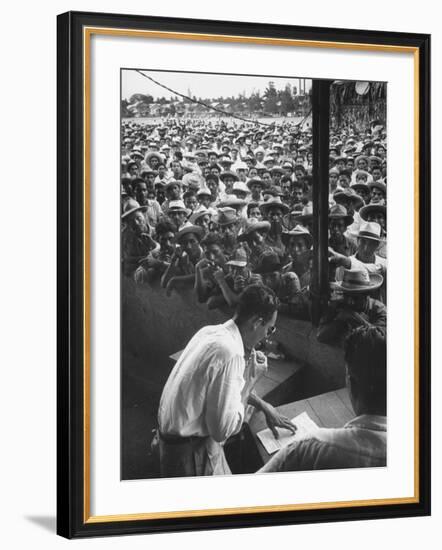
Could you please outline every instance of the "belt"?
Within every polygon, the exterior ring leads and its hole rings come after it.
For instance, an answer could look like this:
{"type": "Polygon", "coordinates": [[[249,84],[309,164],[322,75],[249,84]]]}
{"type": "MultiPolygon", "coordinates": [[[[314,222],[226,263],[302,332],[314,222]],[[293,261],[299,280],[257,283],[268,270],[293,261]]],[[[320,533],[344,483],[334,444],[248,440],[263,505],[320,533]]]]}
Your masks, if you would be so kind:
{"type": "Polygon", "coordinates": [[[194,442],[202,441],[206,439],[206,436],[181,436],[173,434],[163,434],[158,429],[158,433],[160,440],[168,444],[176,445],[194,442]]]}

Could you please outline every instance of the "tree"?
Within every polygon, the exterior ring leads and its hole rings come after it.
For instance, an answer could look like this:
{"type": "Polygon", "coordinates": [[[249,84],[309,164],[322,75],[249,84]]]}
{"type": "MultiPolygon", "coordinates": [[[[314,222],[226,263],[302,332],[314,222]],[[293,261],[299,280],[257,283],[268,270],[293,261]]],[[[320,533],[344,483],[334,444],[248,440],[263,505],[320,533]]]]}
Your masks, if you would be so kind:
{"type": "Polygon", "coordinates": [[[280,98],[281,104],[280,108],[282,115],[286,115],[294,110],[294,102],[291,87],[288,82],[285,88],[280,94],[280,98]]]}
{"type": "Polygon", "coordinates": [[[278,99],[278,94],[276,90],[274,82],[270,81],[264,93],[264,111],[268,113],[272,113],[274,114],[278,112],[278,104],[277,106],[278,99]]]}

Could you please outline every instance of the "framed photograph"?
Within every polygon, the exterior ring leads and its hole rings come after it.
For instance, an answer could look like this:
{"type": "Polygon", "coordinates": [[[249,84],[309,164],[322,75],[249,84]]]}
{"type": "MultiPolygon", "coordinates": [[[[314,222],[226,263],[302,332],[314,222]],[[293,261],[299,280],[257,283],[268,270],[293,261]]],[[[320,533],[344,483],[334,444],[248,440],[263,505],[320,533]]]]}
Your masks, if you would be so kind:
{"type": "Polygon", "coordinates": [[[58,17],[58,533],[66,538],[429,515],[430,507],[430,35],[91,13],[69,12],[58,17]]]}

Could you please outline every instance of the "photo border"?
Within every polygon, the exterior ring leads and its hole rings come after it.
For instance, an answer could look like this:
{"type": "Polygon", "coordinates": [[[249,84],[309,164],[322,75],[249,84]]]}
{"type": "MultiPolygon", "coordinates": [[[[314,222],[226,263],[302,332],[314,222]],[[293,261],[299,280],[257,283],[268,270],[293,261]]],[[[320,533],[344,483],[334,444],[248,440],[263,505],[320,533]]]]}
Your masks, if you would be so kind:
{"type": "Polygon", "coordinates": [[[425,515],[430,514],[430,67],[430,35],[216,21],[75,12],[58,15],[57,69],[58,73],[57,128],[58,230],[57,253],[58,284],[57,289],[58,310],[57,337],[58,342],[57,423],[57,533],[68,538],[104,535],[238,527],[425,515]],[[252,507],[105,516],[92,516],[90,510],[90,262],[90,42],[93,34],[260,44],[293,47],[308,47],[412,53],[414,57],[414,118],[415,122],[414,153],[415,228],[415,287],[414,294],[415,316],[414,368],[415,380],[415,476],[414,497],[407,498],[252,507]]]}

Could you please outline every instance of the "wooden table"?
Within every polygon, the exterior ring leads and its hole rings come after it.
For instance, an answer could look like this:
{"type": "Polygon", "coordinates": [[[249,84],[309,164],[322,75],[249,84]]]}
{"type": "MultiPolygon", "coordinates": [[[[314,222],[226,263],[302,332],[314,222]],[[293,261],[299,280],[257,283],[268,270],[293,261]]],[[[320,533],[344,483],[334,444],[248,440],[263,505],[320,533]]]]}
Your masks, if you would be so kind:
{"type": "MultiPolygon", "coordinates": [[[[353,410],[348,393],[347,387],[316,396],[277,407],[277,410],[289,418],[293,418],[301,413],[306,412],[310,417],[319,427],[334,428],[340,428],[356,416],[353,410]]],[[[262,412],[257,412],[252,417],[249,423],[251,431],[258,449],[260,455],[264,464],[271,458],[256,435],[256,433],[267,427],[264,416],[262,412]]]]}

